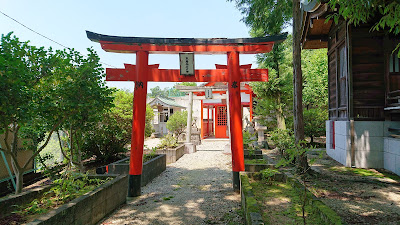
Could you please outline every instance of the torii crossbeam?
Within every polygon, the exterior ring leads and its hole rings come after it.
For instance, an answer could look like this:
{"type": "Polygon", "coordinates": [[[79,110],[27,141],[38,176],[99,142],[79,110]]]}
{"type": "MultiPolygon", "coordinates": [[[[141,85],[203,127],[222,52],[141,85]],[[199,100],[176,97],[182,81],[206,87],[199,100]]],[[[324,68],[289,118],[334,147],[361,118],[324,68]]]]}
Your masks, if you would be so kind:
{"type": "Polygon", "coordinates": [[[230,123],[233,181],[233,190],[238,191],[240,187],[239,172],[244,170],[244,160],[241,107],[240,82],[249,81],[268,81],[268,69],[250,69],[249,65],[239,66],[239,54],[250,54],[265,53],[272,50],[274,43],[281,42],[286,38],[286,34],[257,38],[241,38],[235,39],[217,38],[207,39],[185,38],[158,38],[108,36],[87,31],[87,37],[94,42],[99,42],[104,50],[108,52],[127,53],[136,53],[136,65],[125,64],[125,68],[119,69],[107,68],[107,81],[135,81],[133,112],[133,121],[128,193],[129,197],[139,196],[141,192],[141,179],[142,169],[146,103],[147,87],[147,81],[166,82],[228,82],[230,123]],[[148,61],[149,54],[174,54],[183,52],[192,52],[196,54],[227,54],[227,65],[217,65],[217,69],[209,70],[195,70],[195,76],[188,76],[180,75],[180,70],[168,69],[158,69],[158,64],[149,66],[148,61]]]}

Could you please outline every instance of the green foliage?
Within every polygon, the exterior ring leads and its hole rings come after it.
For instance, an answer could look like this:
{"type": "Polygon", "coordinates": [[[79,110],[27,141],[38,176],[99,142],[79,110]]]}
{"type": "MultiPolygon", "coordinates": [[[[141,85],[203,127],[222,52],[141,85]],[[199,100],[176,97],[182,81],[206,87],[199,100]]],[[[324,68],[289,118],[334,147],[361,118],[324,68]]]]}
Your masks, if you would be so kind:
{"type": "Polygon", "coordinates": [[[196,82],[180,82],[182,83],[178,83],[178,85],[189,86],[197,86],[196,82]]]}
{"type": "Polygon", "coordinates": [[[374,19],[380,20],[374,24],[372,28],[374,30],[386,29],[390,32],[396,35],[400,33],[400,3],[396,0],[365,0],[361,2],[356,0],[331,0],[327,3],[331,9],[339,9],[327,18],[329,19],[333,18],[337,24],[341,17],[356,25],[363,23],[367,23],[374,19]]]}
{"type": "Polygon", "coordinates": [[[268,168],[260,171],[261,176],[261,180],[264,182],[268,184],[271,184],[273,180],[273,178],[278,172],[279,174],[279,170],[275,169],[268,168]]]}
{"type": "Polygon", "coordinates": [[[328,103],[328,66],[327,49],[319,49],[315,50],[302,50],[302,67],[304,80],[303,83],[303,105],[307,107],[318,107],[322,109],[327,109],[328,103]]]}
{"type": "Polygon", "coordinates": [[[54,186],[39,199],[34,199],[33,201],[26,205],[21,206],[20,210],[15,213],[23,215],[34,215],[46,213],[49,210],[53,209],[53,208],[66,203],[94,189],[100,185],[105,183],[111,179],[109,178],[104,180],[98,179],[90,179],[87,174],[83,174],[67,171],[62,177],[58,179],[53,182],[54,186]]]}
{"type": "Polygon", "coordinates": [[[171,132],[173,133],[176,138],[177,138],[184,132],[187,125],[187,111],[178,111],[171,115],[166,124],[166,128],[171,132]]]}
{"type": "Polygon", "coordinates": [[[283,157],[288,158],[287,151],[289,151],[295,147],[293,134],[292,133],[291,131],[287,130],[276,129],[270,133],[271,137],[271,139],[275,145],[278,149],[280,153],[283,157]]]}
{"type": "Polygon", "coordinates": [[[168,88],[161,89],[159,86],[157,86],[153,88],[150,88],[150,94],[149,92],[148,96],[154,98],[158,96],[159,97],[168,97],[168,88]]]}
{"type": "Polygon", "coordinates": [[[328,120],[328,110],[325,108],[309,108],[311,109],[304,110],[303,114],[304,116],[304,122],[305,124],[304,129],[305,135],[311,137],[311,144],[313,141],[313,137],[319,137],[324,135],[325,133],[325,121],[328,120]]]}
{"type": "Polygon", "coordinates": [[[150,137],[154,130],[152,123],[154,116],[154,112],[151,106],[147,104],[146,107],[146,111],[145,128],[145,137],[150,137]]]}
{"type": "Polygon", "coordinates": [[[156,147],[159,149],[170,148],[174,148],[178,146],[177,139],[178,138],[176,138],[172,135],[170,134],[165,135],[162,139],[161,137],[161,141],[160,144],[156,147]]]}
{"type": "MultiPolygon", "coordinates": [[[[236,5],[241,12],[245,16],[242,20],[247,25],[253,29],[259,30],[261,32],[262,36],[276,34],[280,33],[283,29],[290,25],[290,23],[292,16],[292,1],[288,0],[278,1],[249,0],[235,0],[236,5]]],[[[234,0],[228,0],[233,2],[234,0]]]]}
{"type": "Polygon", "coordinates": [[[253,139],[251,138],[256,136],[252,134],[248,131],[244,130],[243,133],[243,144],[245,149],[253,148],[253,146],[251,145],[254,140],[251,140],[253,139]]]}
{"type": "MultiPolygon", "coordinates": [[[[82,144],[82,149],[84,158],[89,158],[95,155],[98,161],[106,162],[116,160],[119,154],[127,151],[125,147],[131,141],[132,125],[133,94],[127,91],[117,90],[113,94],[114,99],[113,102],[114,106],[108,111],[102,113],[101,120],[94,126],[91,129],[84,133],[82,144]]],[[[153,130],[151,122],[154,116],[153,109],[148,105],[146,105],[145,137],[152,135],[153,130]]]]}

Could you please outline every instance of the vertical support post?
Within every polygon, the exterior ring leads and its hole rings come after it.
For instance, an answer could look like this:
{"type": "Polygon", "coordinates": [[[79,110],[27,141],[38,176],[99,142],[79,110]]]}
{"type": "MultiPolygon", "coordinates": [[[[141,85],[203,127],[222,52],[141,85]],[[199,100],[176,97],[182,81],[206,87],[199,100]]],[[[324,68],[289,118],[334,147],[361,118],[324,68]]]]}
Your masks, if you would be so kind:
{"type": "Polygon", "coordinates": [[[210,128],[209,130],[210,122],[210,117],[209,110],[209,106],[207,106],[207,131],[206,131],[208,138],[210,135],[210,128]]]}
{"type": "Polygon", "coordinates": [[[253,117],[253,93],[251,90],[250,95],[250,120],[252,123],[253,117]]]}
{"type": "Polygon", "coordinates": [[[193,144],[191,140],[192,122],[192,116],[193,98],[193,92],[189,92],[189,103],[187,111],[188,112],[187,123],[186,141],[185,146],[185,153],[192,153],[196,152],[196,145],[193,144]]]}
{"type": "Polygon", "coordinates": [[[133,105],[133,115],[131,143],[130,165],[129,176],[128,197],[136,197],[141,195],[141,178],[143,162],[143,152],[144,138],[145,126],[146,104],[147,88],[148,66],[148,61],[149,53],[144,51],[138,51],[136,54],[136,74],[133,105]]]}
{"type": "Polygon", "coordinates": [[[187,129],[186,142],[189,143],[191,142],[191,133],[192,117],[192,113],[193,97],[193,92],[189,92],[189,103],[187,111],[188,112],[187,123],[187,129]]]}
{"type": "Polygon", "coordinates": [[[228,80],[229,104],[230,126],[230,136],[231,142],[232,160],[233,182],[233,187],[235,191],[239,191],[240,187],[239,172],[244,170],[244,158],[243,143],[242,122],[241,105],[240,82],[240,75],[239,52],[228,52],[227,56],[228,60],[227,64],[229,77],[228,80]]]}
{"type": "Polygon", "coordinates": [[[203,100],[201,100],[201,139],[204,139],[204,127],[203,124],[204,126],[203,121],[203,100]]]}

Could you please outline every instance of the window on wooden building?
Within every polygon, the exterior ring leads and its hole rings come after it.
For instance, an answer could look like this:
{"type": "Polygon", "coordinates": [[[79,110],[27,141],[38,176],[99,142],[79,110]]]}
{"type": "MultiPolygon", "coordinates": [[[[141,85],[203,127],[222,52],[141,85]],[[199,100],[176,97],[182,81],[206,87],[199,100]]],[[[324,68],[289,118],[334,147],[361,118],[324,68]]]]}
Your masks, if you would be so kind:
{"type": "Polygon", "coordinates": [[[347,65],[346,50],[345,45],[343,45],[339,47],[338,52],[338,69],[339,93],[339,106],[342,107],[347,105],[347,90],[346,86],[347,72],[347,65]]]}
{"type": "Polygon", "coordinates": [[[398,52],[396,52],[392,54],[391,53],[389,61],[390,63],[390,67],[389,69],[390,73],[396,73],[400,72],[399,65],[399,61],[400,61],[398,56],[398,52]]]}

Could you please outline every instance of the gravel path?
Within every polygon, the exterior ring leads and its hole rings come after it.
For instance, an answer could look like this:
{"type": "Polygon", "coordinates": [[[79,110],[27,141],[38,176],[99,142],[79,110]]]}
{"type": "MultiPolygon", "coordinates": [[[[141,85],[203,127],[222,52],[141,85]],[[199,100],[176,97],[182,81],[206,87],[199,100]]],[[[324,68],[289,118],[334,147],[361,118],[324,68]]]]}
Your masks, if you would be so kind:
{"type": "Polygon", "coordinates": [[[226,141],[212,140],[210,141],[203,141],[196,153],[185,155],[175,163],[168,165],[166,170],[149,184],[142,188],[142,196],[132,200],[111,215],[104,221],[100,224],[243,224],[244,222],[240,214],[240,195],[234,192],[232,186],[231,156],[223,154],[222,149],[228,142],[226,141]]]}

